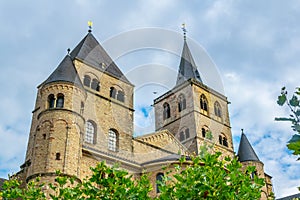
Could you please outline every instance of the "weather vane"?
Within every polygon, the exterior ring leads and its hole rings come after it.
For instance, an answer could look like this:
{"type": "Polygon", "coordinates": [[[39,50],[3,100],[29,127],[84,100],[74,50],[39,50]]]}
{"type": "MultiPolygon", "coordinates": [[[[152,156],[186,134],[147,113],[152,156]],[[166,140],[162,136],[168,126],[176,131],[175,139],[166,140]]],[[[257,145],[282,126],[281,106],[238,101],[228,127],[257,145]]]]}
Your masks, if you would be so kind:
{"type": "Polygon", "coordinates": [[[186,24],[184,23],[182,23],[182,27],[181,27],[183,31],[184,35],[184,39],[186,40],[186,32],[187,32],[186,28],[186,24]]]}
{"type": "Polygon", "coordinates": [[[88,25],[89,29],[88,32],[91,32],[92,30],[92,25],[93,25],[92,21],[88,21],[88,25]]]}

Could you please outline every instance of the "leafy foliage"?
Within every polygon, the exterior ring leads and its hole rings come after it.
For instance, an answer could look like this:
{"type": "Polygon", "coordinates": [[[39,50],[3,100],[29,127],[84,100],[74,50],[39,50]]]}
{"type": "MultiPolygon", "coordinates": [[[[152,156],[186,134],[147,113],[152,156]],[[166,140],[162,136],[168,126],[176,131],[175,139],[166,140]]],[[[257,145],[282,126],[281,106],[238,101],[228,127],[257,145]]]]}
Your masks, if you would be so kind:
{"type": "MultiPolygon", "coordinates": [[[[280,121],[287,121],[291,122],[291,126],[293,131],[296,132],[288,142],[287,147],[291,150],[292,150],[294,155],[300,155],[300,88],[296,88],[296,90],[290,99],[288,97],[288,92],[287,92],[285,87],[283,87],[280,96],[278,96],[277,104],[281,106],[286,105],[287,105],[291,112],[290,116],[289,117],[285,117],[275,118],[275,120],[280,121]]],[[[300,157],[297,159],[300,160],[300,157]]]]}
{"type": "MultiPolygon", "coordinates": [[[[211,154],[206,152],[202,155],[194,156],[188,159],[182,157],[179,164],[175,166],[174,171],[167,171],[162,181],[158,183],[161,194],[154,198],[158,200],[175,199],[260,199],[261,189],[264,184],[264,180],[257,177],[251,178],[250,175],[255,171],[255,167],[248,167],[245,174],[242,170],[241,165],[237,160],[226,157],[225,160],[220,160],[221,153],[211,154]]],[[[69,199],[87,200],[98,199],[110,200],[113,199],[151,199],[149,194],[152,189],[148,176],[142,175],[136,179],[125,170],[120,170],[117,166],[109,167],[104,162],[100,162],[95,168],[91,168],[93,173],[91,177],[82,181],[81,183],[76,183],[76,177],[70,177],[57,172],[57,176],[54,184],[45,185],[39,184],[39,179],[29,183],[26,189],[20,188],[20,183],[15,178],[5,182],[2,193],[0,193],[0,197],[11,199],[21,198],[22,199],[48,199],[41,188],[48,187],[48,192],[52,200],[69,199]]]]}
{"type": "Polygon", "coordinates": [[[165,200],[174,199],[259,199],[261,194],[261,189],[264,184],[264,180],[255,176],[251,180],[250,174],[255,173],[255,167],[249,167],[246,169],[246,173],[243,172],[241,163],[236,159],[232,159],[227,157],[222,162],[219,158],[222,153],[210,154],[206,153],[203,157],[197,156],[191,158],[191,165],[184,165],[185,161],[185,157],[181,160],[181,164],[175,167],[176,172],[169,171],[162,181],[159,183],[161,192],[159,199],[165,200]]]}

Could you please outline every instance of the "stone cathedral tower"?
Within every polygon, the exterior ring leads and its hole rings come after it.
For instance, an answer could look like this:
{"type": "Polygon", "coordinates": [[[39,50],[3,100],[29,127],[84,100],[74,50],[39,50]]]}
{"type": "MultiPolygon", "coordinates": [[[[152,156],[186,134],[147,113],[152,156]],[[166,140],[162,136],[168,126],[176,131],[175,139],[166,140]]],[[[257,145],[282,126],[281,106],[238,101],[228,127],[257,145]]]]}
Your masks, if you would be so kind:
{"type": "Polygon", "coordinates": [[[204,142],[215,144],[215,151],[220,151],[227,155],[234,155],[231,130],[228,111],[228,102],[225,96],[210,88],[203,84],[203,83],[185,38],[184,36],[184,42],[178,74],[176,85],[173,89],[154,100],[156,124],[156,130],[161,130],[166,129],[173,133],[176,137],[179,140],[188,148],[190,152],[194,152],[198,155],[200,146],[202,146],[204,142]]]}
{"type": "MultiPolygon", "coordinates": [[[[55,171],[60,170],[63,175],[76,176],[78,181],[82,180],[91,174],[90,167],[96,166],[100,161],[105,161],[109,166],[117,162],[121,167],[138,178],[142,172],[148,172],[153,188],[157,188],[156,182],[163,174],[162,166],[167,165],[171,168],[176,164],[181,156],[186,156],[194,153],[199,154],[199,148],[205,144],[213,144],[215,151],[221,151],[225,155],[234,156],[227,97],[210,88],[203,83],[185,37],[179,67],[177,81],[174,88],[154,100],[155,118],[156,131],[142,136],[133,137],[133,119],[134,111],[133,104],[134,86],[126,77],[89,30],[87,34],[72,51],[67,54],[54,71],[38,88],[36,101],[32,117],[32,121],[25,161],[17,175],[25,183],[39,176],[43,182],[53,182],[55,178],[55,171]]],[[[240,161],[246,166],[254,163],[259,169],[258,173],[270,180],[270,176],[264,175],[263,164],[258,159],[249,142],[242,137],[241,144],[244,144],[239,151],[240,161]]],[[[267,197],[272,189],[271,182],[264,188],[267,197]]],[[[153,190],[151,196],[158,195],[159,190],[153,190]]]]}

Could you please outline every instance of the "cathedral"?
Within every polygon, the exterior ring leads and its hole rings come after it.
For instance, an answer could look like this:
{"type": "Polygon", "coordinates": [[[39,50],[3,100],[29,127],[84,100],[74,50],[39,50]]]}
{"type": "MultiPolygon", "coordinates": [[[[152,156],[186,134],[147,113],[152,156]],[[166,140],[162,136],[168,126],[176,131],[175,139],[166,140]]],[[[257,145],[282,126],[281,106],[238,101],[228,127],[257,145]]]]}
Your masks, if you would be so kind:
{"type": "MultiPolygon", "coordinates": [[[[222,94],[205,85],[202,80],[184,34],[182,53],[179,62],[177,81],[173,88],[155,99],[153,104],[155,113],[155,132],[137,137],[133,137],[134,117],[134,106],[133,102],[134,86],[126,77],[94,36],[90,29],[87,34],[72,51],[67,54],[49,77],[38,86],[35,108],[32,113],[32,120],[25,161],[17,175],[25,183],[39,176],[43,182],[53,182],[56,176],[55,171],[60,170],[63,174],[77,177],[79,181],[92,174],[89,168],[104,160],[109,166],[119,162],[120,167],[137,177],[143,172],[148,172],[154,189],[151,195],[156,196],[156,180],[163,175],[162,166],[176,164],[182,155],[199,154],[199,148],[205,144],[213,144],[213,151],[221,151],[224,156],[235,156],[233,145],[227,98],[222,94]]],[[[263,164],[259,159],[244,133],[242,133],[237,156],[243,166],[254,165],[257,170],[257,175],[265,180],[266,184],[263,188],[262,199],[267,199],[272,191],[271,177],[264,172],[263,164]]]]}

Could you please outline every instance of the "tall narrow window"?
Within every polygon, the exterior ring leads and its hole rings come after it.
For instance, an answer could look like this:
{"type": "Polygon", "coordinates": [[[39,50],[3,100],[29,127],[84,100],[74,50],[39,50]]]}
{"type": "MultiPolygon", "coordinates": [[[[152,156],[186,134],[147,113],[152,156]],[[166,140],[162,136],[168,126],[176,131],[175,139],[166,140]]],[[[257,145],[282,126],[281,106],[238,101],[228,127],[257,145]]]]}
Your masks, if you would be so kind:
{"type": "Polygon", "coordinates": [[[189,129],[188,127],[185,131],[185,139],[188,139],[190,136],[189,129]]]}
{"type": "Polygon", "coordinates": [[[110,90],[110,97],[112,98],[116,98],[116,96],[117,90],[113,87],[111,87],[110,90]]]}
{"type": "Polygon", "coordinates": [[[221,135],[219,135],[219,144],[223,145],[221,144],[223,144],[223,140],[221,135]]]}
{"type": "Polygon", "coordinates": [[[200,108],[203,110],[208,111],[208,102],[204,94],[203,93],[200,97],[200,108]]]}
{"type": "Polygon", "coordinates": [[[222,113],[221,111],[221,107],[219,103],[219,102],[216,101],[214,104],[214,111],[216,116],[221,117],[222,113]]]}
{"type": "Polygon", "coordinates": [[[156,176],[156,193],[160,193],[160,189],[159,188],[161,183],[162,183],[164,175],[163,173],[158,173],[156,176]]]}
{"type": "Polygon", "coordinates": [[[186,100],[184,96],[184,95],[181,94],[179,97],[178,102],[178,111],[180,112],[185,109],[186,109],[186,100]]]}
{"type": "Polygon", "coordinates": [[[84,111],[84,104],[85,103],[81,102],[80,113],[82,115],[84,111]]]}
{"type": "Polygon", "coordinates": [[[97,91],[100,91],[100,87],[99,82],[97,79],[93,79],[91,84],[91,88],[97,91]]]}
{"type": "Polygon", "coordinates": [[[57,99],[56,106],[58,108],[63,108],[64,106],[64,95],[60,93],[60,94],[57,95],[57,99]]]}
{"type": "Polygon", "coordinates": [[[124,102],[124,92],[120,90],[119,89],[117,96],[117,100],[122,101],[120,102],[124,102]]]}
{"type": "Polygon", "coordinates": [[[54,108],[55,102],[55,98],[53,94],[50,94],[48,97],[48,108],[54,108]]]}
{"type": "Polygon", "coordinates": [[[168,103],[164,103],[163,108],[164,109],[163,112],[163,118],[164,120],[170,118],[170,107],[168,103]]]}
{"type": "Polygon", "coordinates": [[[206,136],[206,132],[205,128],[203,128],[201,129],[202,133],[202,137],[205,138],[206,136]]]}
{"type": "Polygon", "coordinates": [[[56,153],[56,160],[60,160],[61,158],[60,157],[60,153],[56,153]]]}
{"type": "Polygon", "coordinates": [[[117,151],[118,143],[118,135],[116,131],[112,129],[110,129],[108,133],[108,149],[112,151],[117,151]]]}
{"type": "Polygon", "coordinates": [[[184,132],[182,131],[180,132],[180,136],[179,140],[181,141],[185,140],[184,132]]]}
{"type": "Polygon", "coordinates": [[[85,134],[84,141],[88,143],[95,144],[95,138],[96,128],[95,124],[91,121],[87,121],[86,124],[86,129],[85,134]]]}
{"type": "Polygon", "coordinates": [[[86,75],[84,77],[84,81],[83,79],[84,86],[90,87],[91,83],[91,79],[90,76],[86,75]]]}

